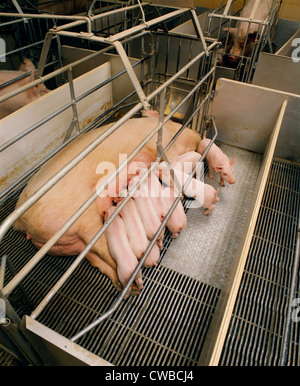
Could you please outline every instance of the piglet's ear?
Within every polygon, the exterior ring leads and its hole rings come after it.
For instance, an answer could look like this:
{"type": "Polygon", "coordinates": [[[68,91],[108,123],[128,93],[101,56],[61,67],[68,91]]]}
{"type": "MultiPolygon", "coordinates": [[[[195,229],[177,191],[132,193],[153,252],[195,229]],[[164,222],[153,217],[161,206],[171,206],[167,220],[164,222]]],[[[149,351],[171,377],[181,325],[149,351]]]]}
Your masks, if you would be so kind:
{"type": "Polygon", "coordinates": [[[223,169],[223,167],[221,166],[216,166],[215,169],[216,172],[221,172],[223,169]]]}
{"type": "Polygon", "coordinates": [[[236,158],[234,157],[230,163],[231,166],[234,166],[236,158]]]}

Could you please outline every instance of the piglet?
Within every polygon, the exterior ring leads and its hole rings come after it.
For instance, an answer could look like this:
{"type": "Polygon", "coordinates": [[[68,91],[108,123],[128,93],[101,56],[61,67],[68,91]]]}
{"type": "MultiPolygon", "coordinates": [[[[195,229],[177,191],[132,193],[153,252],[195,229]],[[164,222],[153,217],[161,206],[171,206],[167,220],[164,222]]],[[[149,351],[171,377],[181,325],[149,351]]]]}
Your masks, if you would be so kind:
{"type": "Polygon", "coordinates": [[[162,192],[163,192],[161,184],[158,178],[154,173],[150,173],[147,180],[148,184],[148,191],[152,201],[154,207],[161,222],[163,221],[168,211],[168,207],[164,197],[163,196],[162,192]]]}
{"type": "MultiPolygon", "coordinates": [[[[210,214],[216,207],[214,203],[219,201],[219,198],[217,197],[218,189],[216,190],[211,186],[195,178],[192,178],[189,184],[185,186],[187,181],[190,176],[186,173],[182,172],[180,168],[174,167],[174,173],[178,180],[178,181],[182,188],[185,187],[184,194],[188,197],[196,199],[200,205],[202,207],[206,208],[204,215],[210,214]]],[[[162,176],[163,181],[172,186],[173,182],[169,175],[171,173],[165,164],[161,162],[162,176]]]]}
{"type": "Polygon", "coordinates": [[[137,258],[140,259],[143,255],[149,244],[149,241],[146,234],[144,227],[134,200],[131,197],[129,200],[120,212],[120,216],[122,217],[125,227],[128,239],[132,250],[137,258]]]}
{"type": "Polygon", "coordinates": [[[194,151],[190,151],[190,152],[183,153],[183,154],[170,160],[170,165],[173,167],[180,167],[181,170],[186,173],[191,174],[200,158],[201,158],[201,154],[198,154],[200,153],[194,151]]]}
{"type": "MultiPolygon", "coordinates": [[[[229,161],[228,157],[223,153],[221,149],[214,144],[212,145],[206,156],[209,168],[209,179],[213,179],[214,170],[220,174],[220,185],[225,186],[224,180],[233,185],[235,182],[233,171],[233,167],[235,163],[235,156],[232,161],[229,161]]],[[[203,154],[209,144],[211,140],[207,138],[203,138],[200,142],[197,148],[197,152],[203,154]]]]}
{"type": "Polygon", "coordinates": [[[148,268],[155,266],[157,266],[157,264],[159,260],[160,256],[160,252],[159,248],[157,244],[154,244],[154,245],[151,250],[145,261],[144,260],[143,266],[147,267],[148,268]]]}
{"type": "MultiPolygon", "coordinates": [[[[170,216],[166,224],[167,227],[171,233],[171,238],[176,238],[179,236],[179,232],[183,230],[185,228],[187,221],[186,215],[181,201],[180,200],[174,209],[174,210],[170,216]]],[[[163,190],[163,195],[165,199],[168,204],[168,209],[170,209],[173,203],[178,196],[176,195],[176,191],[177,190],[172,187],[164,187],[163,190]]]]}
{"type": "MultiPolygon", "coordinates": [[[[105,232],[106,237],[110,254],[116,262],[117,266],[117,271],[118,277],[124,288],[130,277],[138,264],[138,261],[130,246],[127,235],[124,223],[119,213],[112,222],[105,232]]],[[[135,283],[139,289],[143,288],[142,274],[140,270],[135,279],[135,283]]],[[[116,206],[112,206],[105,214],[105,220],[116,210],[116,206]]],[[[128,297],[128,293],[125,296],[126,299],[128,297]]]]}
{"type": "MultiPolygon", "coordinates": [[[[146,183],[142,183],[139,188],[136,192],[133,197],[135,203],[144,226],[148,239],[152,240],[161,224],[161,222],[154,207],[151,197],[149,195],[148,188],[146,183]]],[[[130,190],[139,182],[139,177],[137,176],[132,178],[127,188],[130,190]]],[[[158,245],[162,248],[162,241],[164,233],[164,229],[160,235],[157,241],[158,245]]]]}

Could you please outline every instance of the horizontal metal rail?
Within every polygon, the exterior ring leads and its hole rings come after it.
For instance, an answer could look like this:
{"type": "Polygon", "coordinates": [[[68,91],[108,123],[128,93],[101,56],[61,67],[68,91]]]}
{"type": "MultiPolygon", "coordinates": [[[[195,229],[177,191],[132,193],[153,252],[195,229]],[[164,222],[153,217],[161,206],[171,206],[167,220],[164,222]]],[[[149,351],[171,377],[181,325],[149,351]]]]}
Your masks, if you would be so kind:
{"type": "Polygon", "coordinates": [[[265,20],[251,19],[247,18],[238,16],[231,15],[227,15],[225,16],[222,14],[218,14],[214,13],[213,15],[212,13],[207,16],[212,17],[214,17],[224,19],[240,21],[245,22],[253,23],[258,24],[262,24],[267,25],[268,23],[269,15],[265,20]]]}

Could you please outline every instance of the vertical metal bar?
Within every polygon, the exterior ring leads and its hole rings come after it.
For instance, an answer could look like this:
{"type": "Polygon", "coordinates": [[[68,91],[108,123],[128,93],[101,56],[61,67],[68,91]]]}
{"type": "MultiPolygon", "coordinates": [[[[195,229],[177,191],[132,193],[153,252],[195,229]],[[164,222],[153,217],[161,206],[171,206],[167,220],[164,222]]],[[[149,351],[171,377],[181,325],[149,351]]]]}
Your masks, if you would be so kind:
{"type": "Polygon", "coordinates": [[[118,41],[114,41],[113,44],[117,51],[125,67],[134,87],[140,100],[142,104],[144,109],[146,110],[150,108],[150,104],[147,102],[146,97],[137,77],[134,71],[127,55],[122,44],[118,41]]]}
{"type": "Polygon", "coordinates": [[[251,12],[250,16],[250,20],[251,20],[253,19],[259,4],[261,0],[256,0],[251,12]]]}
{"type": "Polygon", "coordinates": [[[64,141],[65,142],[70,139],[73,130],[76,125],[77,132],[79,135],[80,131],[79,120],[78,115],[76,99],[74,87],[73,77],[72,72],[72,68],[70,68],[67,73],[68,77],[70,94],[72,103],[72,107],[73,115],[72,121],[68,130],[65,136],[64,141]]]}
{"type": "Polygon", "coordinates": [[[195,28],[196,33],[198,37],[200,37],[202,44],[206,54],[206,56],[209,56],[208,48],[207,47],[200,23],[195,10],[193,9],[191,10],[190,10],[192,17],[192,18],[195,28]]]}
{"type": "MultiPolygon", "coordinates": [[[[13,3],[19,14],[23,14],[24,13],[21,8],[17,1],[18,0],[12,0],[13,3]]],[[[28,21],[25,17],[23,18],[22,19],[24,23],[28,23],[28,21]]]]}
{"type": "Polygon", "coordinates": [[[47,32],[43,46],[39,62],[38,67],[36,73],[36,78],[42,76],[45,65],[50,47],[53,35],[55,35],[51,32],[47,32]]]}
{"type": "Polygon", "coordinates": [[[228,1],[225,7],[223,14],[223,16],[227,16],[232,3],[232,0],[228,0],[228,1]]]}
{"type": "Polygon", "coordinates": [[[1,260],[0,275],[0,291],[3,288],[4,284],[5,271],[6,267],[7,256],[5,255],[4,255],[1,260]]]}

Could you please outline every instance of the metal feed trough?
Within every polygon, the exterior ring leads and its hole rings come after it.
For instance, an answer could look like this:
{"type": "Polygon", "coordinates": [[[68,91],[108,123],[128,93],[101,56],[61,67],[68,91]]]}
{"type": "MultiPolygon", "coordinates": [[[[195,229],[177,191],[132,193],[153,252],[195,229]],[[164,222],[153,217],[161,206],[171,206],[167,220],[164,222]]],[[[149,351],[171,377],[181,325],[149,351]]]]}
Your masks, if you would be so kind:
{"type": "MultiPolygon", "coordinates": [[[[1,200],[0,253],[1,259],[0,282],[1,312],[0,345],[23,361],[35,365],[109,365],[226,365],[230,364],[299,365],[299,324],[292,317],[294,300],[300,297],[298,276],[299,266],[299,238],[298,234],[300,201],[299,180],[299,95],[220,78],[211,102],[219,43],[214,39],[204,37],[193,9],[169,8],[165,14],[139,23],[119,33],[106,37],[93,35],[93,23],[106,14],[71,22],[82,29],[74,31],[69,24],[48,32],[38,68],[40,76],[31,86],[65,73],[69,82],[0,121],[1,200]],[[84,257],[95,240],[101,236],[108,224],[101,228],[80,255],[67,257],[51,256],[46,253],[52,246],[98,196],[93,194],[41,250],[37,251],[24,235],[11,228],[15,220],[123,123],[151,105],[161,113],[158,125],[127,158],[128,163],[152,136],[158,139],[158,161],[176,139],[177,134],[164,149],[159,145],[164,123],[173,116],[183,122],[182,129],[188,125],[216,141],[230,158],[236,155],[235,184],[221,188],[217,207],[210,216],[203,216],[201,209],[192,207],[193,199],[184,199],[188,225],[176,240],[166,233],[158,267],[147,269],[143,267],[144,287],[139,296],[123,300],[124,293],[133,281],[135,273],[122,292],[118,293],[108,278],[90,265],[84,257]],[[30,177],[42,164],[81,134],[110,122],[109,128],[47,182],[18,209],[14,210],[19,194],[30,177]],[[62,47],[63,67],[50,74],[42,75],[50,40],[55,34],[77,40],[85,40],[99,49],[89,50],[70,45],[62,47]],[[186,13],[194,20],[196,36],[159,30],[172,18],[177,18],[186,13]]],[[[124,161],[115,173],[99,188],[103,190],[125,165],[124,161]]],[[[142,264],[155,240],[154,238],[136,270],[142,264]]],[[[218,179],[204,180],[218,188],[218,179]]],[[[153,5],[143,4],[144,11],[153,5]]]]}
{"type": "Polygon", "coordinates": [[[255,20],[255,12],[261,0],[257,0],[249,17],[241,17],[240,14],[243,8],[236,12],[233,12],[234,0],[228,0],[224,5],[224,1],[221,2],[219,7],[212,12],[208,14],[207,29],[205,33],[206,36],[215,38],[222,42],[217,69],[217,77],[225,77],[249,83],[251,82],[255,71],[257,61],[261,52],[267,48],[272,53],[272,39],[277,21],[281,4],[281,0],[272,0],[272,5],[269,14],[265,20],[255,20]],[[240,31],[241,22],[246,23],[247,27],[247,31],[241,51],[235,54],[239,59],[233,63],[228,60],[231,50],[235,51],[238,44],[238,36],[240,31]],[[252,24],[258,25],[251,50],[247,50],[249,39],[249,29],[252,24]],[[229,30],[232,27],[237,27],[236,37],[232,37],[229,30]]]}

